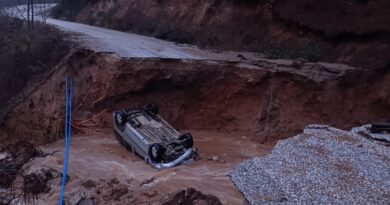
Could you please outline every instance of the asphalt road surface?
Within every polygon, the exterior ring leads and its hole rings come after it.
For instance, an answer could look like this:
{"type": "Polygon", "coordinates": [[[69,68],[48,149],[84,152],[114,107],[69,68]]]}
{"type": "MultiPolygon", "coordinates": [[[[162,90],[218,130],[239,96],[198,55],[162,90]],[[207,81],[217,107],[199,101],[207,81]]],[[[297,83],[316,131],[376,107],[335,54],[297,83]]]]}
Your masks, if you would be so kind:
{"type": "MultiPolygon", "coordinates": [[[[40,4],[36,4],[34,7],[36,20],[40,20],[52,25],[63,31],[73,33],[72,38],[81,45],[97,52],[107,52],[114,53],[120,57],[129,58],[133,57],[146,58],[166,58],[181,59],[204,60],[213,60],[236,61],[242,60],[242,58],[251,59],[253,60],[264,57],[262,55],[254,53],[225,51],[226,52],[216,52],[208,50],[203,50],[192,46],[175,44],[175,43],[145,36],[124,32],[78,23],[54,19],[45,17],[45,11],[46,11],[54,6],[53,4],[44,6],[40,4]]],[[[11,15],[26,19],[27,17],[27,9],[25,5],[21,5],[21,6],[8,8],[7,10],[11,15]]]]}

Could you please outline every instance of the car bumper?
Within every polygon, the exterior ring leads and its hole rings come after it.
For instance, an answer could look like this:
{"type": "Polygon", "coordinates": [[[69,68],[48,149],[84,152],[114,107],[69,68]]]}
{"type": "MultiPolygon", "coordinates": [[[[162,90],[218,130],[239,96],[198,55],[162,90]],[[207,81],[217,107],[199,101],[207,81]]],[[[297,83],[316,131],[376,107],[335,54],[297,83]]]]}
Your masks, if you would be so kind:
{"type": "Polygon", "coordinates": [[[179,157],[175,160],[171,162],[167,163],[154,163],[148,158],[147,157],[147,162],[151,165],[157,169],[161,169],[170,168],[176,166],[185,162],[189,159],[193,152],[193,149],[188,149],[179,157]]]}

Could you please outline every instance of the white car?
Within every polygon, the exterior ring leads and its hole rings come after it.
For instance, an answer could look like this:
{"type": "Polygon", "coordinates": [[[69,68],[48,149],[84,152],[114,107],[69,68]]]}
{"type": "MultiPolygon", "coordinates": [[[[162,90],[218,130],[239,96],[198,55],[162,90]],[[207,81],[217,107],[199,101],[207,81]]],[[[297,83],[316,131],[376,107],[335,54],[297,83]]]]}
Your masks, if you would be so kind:
{"type": "Polygon", "coordinates": [[[149,164],[158,169],[173,167],[184,163],[193,157],[195,153],[193,149],[193,139],[191,133],[185,133],[181,134],[168,123],[160,116],[158,114],[158,107],[152,103],[148,105],[132,108],[114,112],[113,115],[114,125],[114,129],[116,136],[120,142],[134,153],[140,156],[149,164]]]}

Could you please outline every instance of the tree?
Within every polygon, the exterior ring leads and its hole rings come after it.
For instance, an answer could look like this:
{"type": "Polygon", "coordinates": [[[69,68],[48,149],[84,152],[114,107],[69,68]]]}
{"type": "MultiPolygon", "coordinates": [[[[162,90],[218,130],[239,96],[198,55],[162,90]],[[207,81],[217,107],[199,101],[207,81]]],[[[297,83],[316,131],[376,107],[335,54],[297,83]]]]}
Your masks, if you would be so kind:
{"type": "Polygon", "coordinates": [[[27,22],[29,29],[30,27],[30,0],[27,0],[27,22]]]}
{"type": "Polygon", "coordinates": [[[32,0],[27,0],[27,22],[28,26],[30,29],[34,29],[34,15],[35,17],[34,8],[34,1],[32,0]]]}
{"type": "Polygon", "coordinates": [[[31,18],[31,28],[34,29],[34,14],[35,16],[34,9],[34,0],[30,0],[31,8],[31,15],[32,13],[31,18]]]}

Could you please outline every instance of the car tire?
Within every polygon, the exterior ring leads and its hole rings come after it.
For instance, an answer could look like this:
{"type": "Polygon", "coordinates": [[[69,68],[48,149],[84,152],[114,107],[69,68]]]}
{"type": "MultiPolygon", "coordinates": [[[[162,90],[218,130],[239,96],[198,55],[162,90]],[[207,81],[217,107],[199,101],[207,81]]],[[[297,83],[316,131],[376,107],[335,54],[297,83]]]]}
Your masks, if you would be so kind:
{"type": "Polygon", "coordinates": [[[163,155],[165,151],[164,147],[160,144],[156,143],[149,146],[149,148],[148,153],[150,158],[152,162],[157,163],[161,162],[163,159],[163,155]]]}
{"type": "Polygon", "coordinates": [[[123,127],[124,126],[126,122],[126,118],[125,113],[124,113],[121,111],[120,111],[116,113],[115,116],[115,121],[119,127],[123,127]]]}
{"type": "Polygon", "coordinates": [[[148,110],[155,115],[157,115],[159,113],[159,109],[157,105],[152,103],[153,104],[148,104],[147,107],[148,110]]]}
{"type": "Polygon", "coordinates": [[[182,135],[179,138],[180,141],[184,141],[183,144],[185,148],[189,149],[193,147],[193,138],[191,134],[190,133],[186,133],[182,135]]]}

